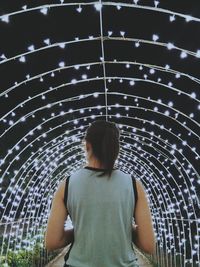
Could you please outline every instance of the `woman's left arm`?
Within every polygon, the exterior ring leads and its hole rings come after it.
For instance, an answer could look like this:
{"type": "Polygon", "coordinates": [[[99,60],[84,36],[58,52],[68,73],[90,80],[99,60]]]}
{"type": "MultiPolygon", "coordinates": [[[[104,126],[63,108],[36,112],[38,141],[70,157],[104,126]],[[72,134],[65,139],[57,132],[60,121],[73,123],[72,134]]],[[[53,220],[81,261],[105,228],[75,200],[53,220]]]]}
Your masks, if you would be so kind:
{"type": "Polygon", "coordinates": [[[65,230],[64,228],[64,224],[67,218],[68,214],[67,210],[64,203],[65,180],[59,184],[59,185],[57,190],[54,195],[51,208],[50,214],[48,220],[47,227],[45,233],[45,248],[49,251],[55,250],[64,247],[73,241],[73,229],[65,230]]]}

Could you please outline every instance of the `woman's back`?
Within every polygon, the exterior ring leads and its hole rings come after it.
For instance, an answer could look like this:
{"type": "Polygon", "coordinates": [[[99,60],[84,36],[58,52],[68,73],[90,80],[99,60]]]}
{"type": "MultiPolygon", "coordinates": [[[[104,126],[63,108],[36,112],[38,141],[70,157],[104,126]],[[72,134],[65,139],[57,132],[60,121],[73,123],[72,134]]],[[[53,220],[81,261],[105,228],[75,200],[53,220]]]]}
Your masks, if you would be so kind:
{"type": "Polygon", "coordinates": [[[102,169],[86,167],[75,172],[70,178],[68,190],[68,195],[67,208],[72,220],[74,228],[74,243],[69,255],[67,262],[68,266],[85,267],[133,267],[137,266],[137,260],[132,245],[132,221],[134,206],[134,200],[135,198],[133,189],[131,176],[117,169],[113,171],[110,178],[97,176],[102,169]]]}
{"type": "Polygon", "coordinates": [[[135,199],[131,175],[126,174],[119,170],[113,170],[114,164],[118,156],[120,150],[119,141],[120,134],[119,129],[115,123],[101,120],[97,120],[88,127],[83,142],[84,148],[86,155],[86,160],[89,168],[82,168],[74,173],[68,181],[68,187],[62,182],[55,194],[53,201],[50,215],[48,221],[47,231],[45,239],[46,246],[48,250],[64,247],[75,239],[70,253],[65,256],[67,266],[78,267],[137,267],[137,260],[132,247],[132,233],[135,245],[140,249],[150,254],[155,252],[155,238],[152,223],[151,215],[146,194],[141,182],[137,179],[136,184],[138,198],[136,208],[134,203],[135,199]],[[69,212],[71,216],[74,229],[68,230],[63,229],[64,222],[69,212]],[[132,226],[133,210],[135,217],[135,222],[137,226],[132,226]],[[68,196],[67,209],[66,208],[66,196],[68,196]],[[68,192],[63,194],[66,187],[68,192]]]}

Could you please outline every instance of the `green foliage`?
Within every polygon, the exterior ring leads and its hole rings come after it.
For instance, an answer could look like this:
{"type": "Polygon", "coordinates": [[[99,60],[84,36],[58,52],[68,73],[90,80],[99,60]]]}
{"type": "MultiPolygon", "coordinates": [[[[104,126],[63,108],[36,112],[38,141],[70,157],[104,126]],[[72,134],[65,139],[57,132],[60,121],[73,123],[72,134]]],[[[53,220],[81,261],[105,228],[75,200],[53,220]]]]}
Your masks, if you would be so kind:
{"type": "Polygon", "coordinates": [[[7,262],[9,266],[16,267],[24,267],[28,266],[28,262],[29,262],[27,257],[26,256],[26,252],[22,250],[21,250],[16,253],[11,251],[8,252],[7,257],[7,262]]]}
{"type": "Polygon", "coordinates": [[[0,267],[11,267],[6,263],[2,263],[4,264],[0,264],[0,267]]]}
{"type": "Polygon", "coordinates": [[[1,256],[0,261],[0,267],[34,267],[43,266],[57,256],[58,252],[59,251],[55,251],[47,255],[47,252],[44,247],[41,247],[41,243],[36,243],[32,250],[28,251],[29,250],[19,250],[15,252],[11,251],[8,251],[7,256],[1,256]]]}

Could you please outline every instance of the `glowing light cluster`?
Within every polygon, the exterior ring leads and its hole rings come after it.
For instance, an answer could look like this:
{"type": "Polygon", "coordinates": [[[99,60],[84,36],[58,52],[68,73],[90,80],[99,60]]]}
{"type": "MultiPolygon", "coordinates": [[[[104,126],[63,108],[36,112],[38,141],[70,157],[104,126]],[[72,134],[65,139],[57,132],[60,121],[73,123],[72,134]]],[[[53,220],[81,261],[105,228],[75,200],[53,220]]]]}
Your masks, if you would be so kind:
{"type": "MultiPolygon", "coordinates": [[[[120,142],[121,146],[120,154],[116,164],[121,170],[132,174],[143,183],[149,197],[157,239],[157,254],[155,260],[159,266],[200,266],[200,201],[198,193],[200,189],[200,124],[200,77],[192,66],[199,67],[200,47],[196,47],[190,50],[190,43],[185,46],[184,42],[176,44],[175,40],[163,38],[164,34],[152,29],[148,39],[142,31],[139,36],[123,29],[130,21],[119,20],[124,12],[130,15],[136,12],[162,18],[175,27],[178,20],[182,28],[195,26],[200,29],[200,18],[163,8],[161,2],[153,0],[151,6],[142,5],[139,0],[135,0],[131,3],[111,2],[106,1],[66,3],[62,0],[58,3],[31,7],[24,5],[21,10],[12,11],[0,16],[0,27],[7,31],[9,26],[15,28],[14,21],[20,19],[25,23],[28,15],[34,15],[45,22],[48,17],[53,20],[52,14],[58,15],[64,10],[69,21],[75,17],[78,23],[81,15],[85,19],[91,13],[98,31],[91,31],[89,35],[83,36],[82,32],[73,31],[74,37],[59,39],[54,31],[51,36],[45,33],[32,43],[25,38],[23,46],[17,45],[18,51],[6,50],[6,46],[0,53],[0,70],[3,82],[0,98],[2,109],[0,123],[1,152],[0,161],[0,210],[0,225],[2,234],[1,255],[6,255],[10,249],[17,251],[21,249],[30,250],[38,238],[43,244],[43,232],[46,225],[53,194],[61,180],[86,163],[82,142],[85,131],[91,122],[97,119],[113,120],[119,125],[121,132],[120,142]],[[112,13],[120,22],[121,26],[115,26],[107,16],[112,13]],[[91,48],[96,44],[95,57],[91,48]],[[4,69],[8,71],[7,75],[3,74],[4,69]],[[35,61],[37,66],[34,70],[35,61]]],[[[8,47],[15,47],[14,43],[8,47]]]]}

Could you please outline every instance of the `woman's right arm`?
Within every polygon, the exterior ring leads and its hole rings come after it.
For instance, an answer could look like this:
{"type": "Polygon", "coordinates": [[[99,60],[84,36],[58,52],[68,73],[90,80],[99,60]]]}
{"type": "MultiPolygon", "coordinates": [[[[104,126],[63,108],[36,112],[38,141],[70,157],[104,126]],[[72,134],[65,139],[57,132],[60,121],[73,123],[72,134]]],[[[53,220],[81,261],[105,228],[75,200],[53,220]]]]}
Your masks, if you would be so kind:
{"type": "Polygon", "coordinates": [[[148,203],[147,196],[142,184],[139,180],[136,180],[136,184],[138,196],[138,198],[135,209],[135,222],[137,226],[135,229],[133,225],[133,237],[135,245],[140,249],[146,253],[150,254],[154,254],[156,249],[156,243],[154,231],[152,223],[152,219],[150,209],[148,203]]]}

